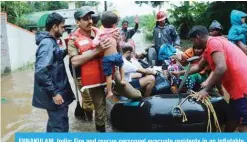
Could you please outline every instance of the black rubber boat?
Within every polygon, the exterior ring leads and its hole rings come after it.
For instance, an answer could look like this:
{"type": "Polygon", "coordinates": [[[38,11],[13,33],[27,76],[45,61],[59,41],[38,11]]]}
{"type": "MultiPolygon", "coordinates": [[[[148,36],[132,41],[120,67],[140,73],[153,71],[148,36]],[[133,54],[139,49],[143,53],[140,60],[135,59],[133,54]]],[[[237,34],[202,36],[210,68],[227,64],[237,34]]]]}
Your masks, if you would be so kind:
{"type": "MultiPolygon", "coordinates": [[[[177,117],[173,115],[172,110],[178,103],[179,99],[177,95],[171,94],[162,94],[153,96],[137,101],[120,101],[114,104],[110,104],[112,108],[109,114],[111,123],[113,128],[119,131],[132,132],[206,132],[206,130],[208,119],[208,114],[205,105],[199,102],[192,98],[187,99],[181,106],[187,117],[188,121],[186,122],[182,122],[182,117],[177,117]]],[[[212,96],[211,101],[217,114],[218,120],[221,125],[225,123],[225,114],[227,107],[227,103],[222,97],[218,96],[212,96]]],[[[180,94],[182,100],[189,94],[180,94]]],[[[212,119],[212,125],[214,125],[214,121],[212,119]]],[[[109,106],[109,100],[108,103],[109,106]]]]}

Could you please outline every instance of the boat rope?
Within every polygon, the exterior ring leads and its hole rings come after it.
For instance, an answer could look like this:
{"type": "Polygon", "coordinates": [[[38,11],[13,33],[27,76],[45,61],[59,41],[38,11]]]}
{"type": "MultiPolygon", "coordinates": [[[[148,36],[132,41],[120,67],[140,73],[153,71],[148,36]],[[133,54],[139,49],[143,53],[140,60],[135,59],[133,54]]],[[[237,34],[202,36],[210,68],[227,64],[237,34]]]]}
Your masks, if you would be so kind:
{"type": "MultiPolygon", "coordinates": [[[[206,106],[208,114],[207,128],[207,132],[212,132],[212,127],[211,116],[211,112],[214,120],[214,125],[216,126],[216,130],[217,132],[221,132],[221,130],[218,120],[216,113],[212,104],[210,100],[210,97],[209,96],[207,97],[202,101],[201,102],[206,106]]],[[[186,97],[183,101],[176,106],[174,107],[172,111],[176,110],[174,109],[179,109],[183,118],[182,121],[183,122],[184,122],[188,121],[187,117],[181,106],[182,106],[182,105],[187,99],[191,97],[194,98],[198,98],[198,93],[193,91],[194,90],[191,90],[191,94],[186,97]]]]}

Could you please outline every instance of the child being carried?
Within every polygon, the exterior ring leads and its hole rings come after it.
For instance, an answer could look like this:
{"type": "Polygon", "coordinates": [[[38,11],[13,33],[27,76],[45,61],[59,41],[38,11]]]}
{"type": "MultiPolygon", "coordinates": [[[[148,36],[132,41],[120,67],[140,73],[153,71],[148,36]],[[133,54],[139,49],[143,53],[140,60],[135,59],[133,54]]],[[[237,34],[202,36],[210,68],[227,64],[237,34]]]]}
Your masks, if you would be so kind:
{"type": "Polygon", "coordinates": [[[124,76],[124,72],[122,66],[123,66],[123,62],[122,55],[118,53],[118,51],[117,49],[119,45],[119,41],[112,36],[118,30],[116,27],[119,19],[117,15],[114,12],[110,11],[106,11],[102,13],[102,15],[101,22],[104,28],[104,29],[101,30],[97,32],[95,39],[93,41],[93,45],[95,48],[98,44],[99,45],[100,40],[105,39],[103,38],[108,38],[110,39],[112,44],[111,47],[104,49],[103,66],[104,75],[106,76],[107,86],[107,98],[111,97],[113,95],[112,90],[112,78],[113,68],[118,65],[121,77],[121,84],[124,85],[125,85],[124,76]]]}

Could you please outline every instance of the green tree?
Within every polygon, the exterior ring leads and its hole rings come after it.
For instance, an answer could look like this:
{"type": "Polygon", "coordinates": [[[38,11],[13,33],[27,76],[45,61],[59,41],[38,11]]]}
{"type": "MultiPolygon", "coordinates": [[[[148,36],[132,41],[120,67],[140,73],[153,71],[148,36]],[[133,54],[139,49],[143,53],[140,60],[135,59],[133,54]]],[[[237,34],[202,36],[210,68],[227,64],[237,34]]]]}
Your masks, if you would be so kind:
{"type": "Polygon", "coordinates": [[[7,14],[8,22],[19,25],[20,26],[24,26],[22,25],[29,22],[27,21],[25,21],[22,16],[27,13],[31,12],[32,10],[29,6],[27,2],[15,1],[5,1],[1,2],[1,12],[6,12],[7,14]]]}
{"type": "Polygon", "coordinates": [[[141,6],[143,4],[149,4],[153,7],[158,7],[159,5],[159,7],[165,2],[169,2],[167,1],[135,1],[135,3],[141,6]]]}
{"type": "Polygon", "coordinates": [[[32,11],[32,12],[36,12],[45,11],[47,10],[47,2],[43,1],[30,1],[28,2],[31,7],[32,11]]]}
{"type": "Polygon", "coordinates": [[[49,1],[51,2],[47,2],[47,10],[52,10],[63,9],[67,9],[68,7],[68,3],[64,1],[49,1]]]}
{"type": "Polygon", "coordinates": [[[231,26],[230,17],[231,11],[235,9],[238,10],[245,12],[247,12],[247,3],[244,1],[218,1],[210,3],[206,10],[200,15],[201,19],[198,19],[197,24],[200,24],[208,27],[214,19],[220,22],[224,29],[223,32],[224,34],[228,34],[228,32],[231,26]]]}
{"type": "Polygon", "coordinates": [[[100,2],[98,1],[76,1],[76,8],[79,8],[83,6],[95,6],[99,5],[100,2]]]}
{"type": "Polygon", "coordinates": [[[231,26],[230,17],[230,15],[231,11],[235,9],[246,12],[247,10],[247,3],[243,1],[217,1],[215,2],[210,2],[212,3],[206,2],[193,2],[189,5],[186,1],[180,6],[173,6],[173,8],[169,10],[171,22],[178,28],[181,38],[186,38],[186,36],[191,28],[195,25],[202,25],[208,27],[214,19],[220,22],[224,29],[222,34],[227,34],[231,26]]]}
{"type": "Polygon", "coordinates": [[[204,3],[192,2],[191,5],[188,1],[184,1],[181,6],[172,5],[173,7],[173,9],[169,9],[168,12],[169,12],[171,21],[170,22],[176,27],[179,32],[181,38],[186,39],[189,31],[193,26],[196,23],[201,23],[198,21],[202,21],[203,20],[201,16],[204,11],[206,10],[207,6],[208,3],[204,3]]]}

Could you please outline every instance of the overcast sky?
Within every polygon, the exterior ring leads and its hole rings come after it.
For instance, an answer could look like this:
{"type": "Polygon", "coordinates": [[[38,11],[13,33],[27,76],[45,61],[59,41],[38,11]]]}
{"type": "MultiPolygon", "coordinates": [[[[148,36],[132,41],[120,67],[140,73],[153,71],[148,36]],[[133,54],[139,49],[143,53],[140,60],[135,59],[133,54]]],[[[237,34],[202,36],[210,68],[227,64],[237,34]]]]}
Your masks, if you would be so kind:
{"type": "MultiPolygon", "coordinates": [[[[117,9],[120,14],[121,17],[129,16],[140,15],[150,14],[155,10],[156,13],[158,10],[158,8],[153,8],[149,5],[144,4],[140,7],[139,5],[135,4],[135,2],[130,0],[120,0],[118,1],[107,1],[109,6],[111,2],[113,5],[110,7],[108,7],[108,10],[112,10],[117,9]]],[[[164,10],[164,11],[170,8],[170,4],[180,5],[180,1],[174,1],[176,2],[171,1],[168,3],[164,3],[163,8],[160,10],[164,10]]],[[[104,9],[104,2],[101,1],[101,2],[98,8],[99,8],[99,11],[103,11],[104,9]]]]}

